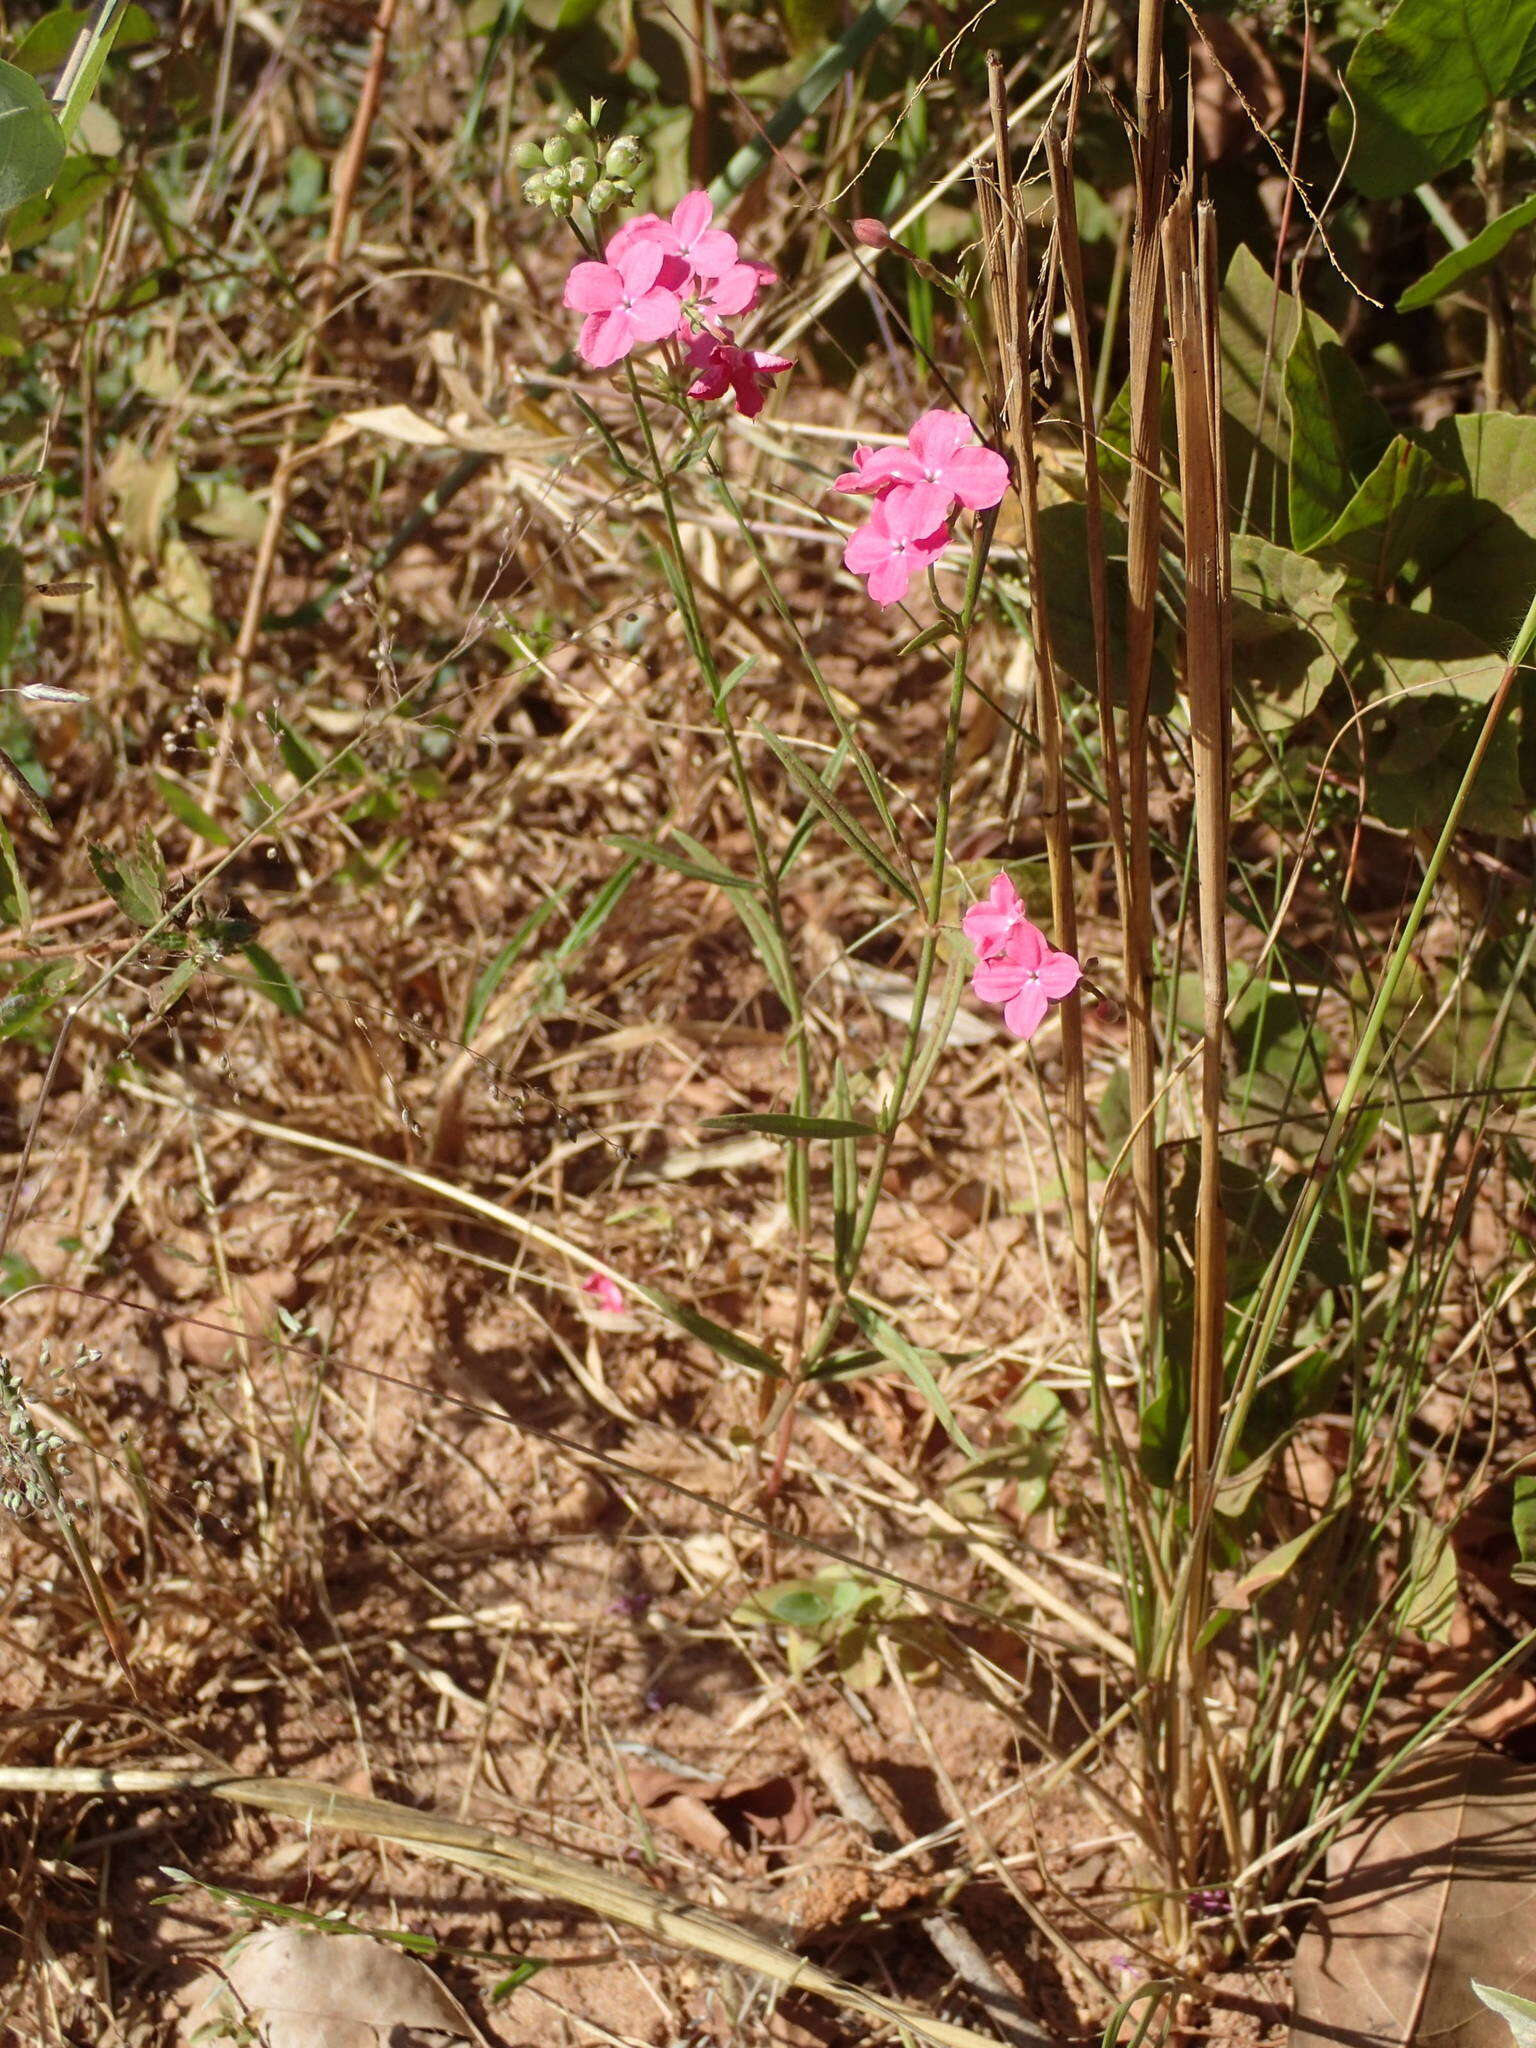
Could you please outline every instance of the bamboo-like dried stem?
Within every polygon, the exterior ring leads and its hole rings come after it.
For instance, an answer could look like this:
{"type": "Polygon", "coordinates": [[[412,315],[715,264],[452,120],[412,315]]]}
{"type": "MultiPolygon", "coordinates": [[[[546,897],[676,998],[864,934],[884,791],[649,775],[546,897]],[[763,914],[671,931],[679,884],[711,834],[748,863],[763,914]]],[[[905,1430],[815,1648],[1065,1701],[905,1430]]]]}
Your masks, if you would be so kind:
{"type": "MultiPolygon", "coordinates": [[[[1202,1696],[1203,1635],[1208,1613],[1208,1544],[1224,1386],[1226,1296],[1226,1226],[1221,1179],[1220,1128],[1224,1089],[1228,975],[1225,927],[1230,749],[1230,552],[1223,455],[1214,214],[1204,203],[1197,210],[1187,185],[1180,190],[1163,224],[1162,236],[1177,422],[1186,590],[1184,665],[1192,749],[1203,1009],[1198,1196],[1195,1241],[1195,1326],[1190,1368],[1191,1438],[1189,1512],[1191,1550],[1182,1630],[1184,1682],[1192,1704],[1202,1696]]],[[[1192,1855],[1205,1772],[1189,1757],[1186,1851],[1192,1855]]]]}
{"type": "Polygon", "coordinates": [[[1131,466],[1127,508],[1126,741],[1125,762],[1128,835],[1128,894],[1125,902],[1123,943],[1135,1223],[1147,1332],[1156,1339],[1161,1327],[1162,1259],[1156,1117],[1155,1056],[1151,1014],[1152,932],[1148,765],[1150,686],[1155,637],[1162,507],[1161,459],[1162,346],[1164,315],[1160,227],[1165,208],[1169,152],[1169,108],[1161,49],[1163,0],[1141,0],[1138,23],[1135,201],[1129,299],[1131,466]]]}
{"type": "MultiPolygon", "coordinates": [[[[1004,68],[995,53],[988,53],[989,94],[993,127],[995,184],[978,174],[987,274],[1004,383],[1007,433],[1014,456],[1028,564],[1032,632],[1037,672],[1037,713],[1055,945],[1075,955],[1078,947],[1070,820],[1067,809],[1059,680],[1054,657],[1039,518],[1039,476],[1032,415],[1033,383],[1029,347],[1028,237],[1013,182],[1004,68]]],[[[1088,1174],[1086,1087],[1081,995],[1076,991],[1060,1004],[1064,1097],[1066,1192],[1079,1298],[1084,1319],[1093,1317],[1088,1174]]]]}
{"type": "Polygon", "coordinates": [[[785,1989],[809,1993],[873,2022],[945,2048],[997,2048],[987,2036],[854,1987],[786,1948],[692,1903],[523,1839],[403,1805],[349,1794],[302,1779],[254,1778],[208,1769],[135,1767],[124,1769],[0,1767],[0,1793],[106,1797],[196,1794],[279,1815],[307,1831],[317,1826],[400,1844],[498,1880],[512,1891],[557,1899],[675,1948],[754,1972],[785,1989]]]}

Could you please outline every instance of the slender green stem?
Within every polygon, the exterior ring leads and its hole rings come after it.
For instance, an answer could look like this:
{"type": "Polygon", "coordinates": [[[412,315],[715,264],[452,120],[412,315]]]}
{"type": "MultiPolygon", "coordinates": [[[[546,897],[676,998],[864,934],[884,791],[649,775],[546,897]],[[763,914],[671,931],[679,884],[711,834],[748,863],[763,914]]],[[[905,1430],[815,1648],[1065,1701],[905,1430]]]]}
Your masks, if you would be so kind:
{"type": "Polygon", "coordinates": [[[839,1283],[807,1355],[808,1367],[821,1358],[833,1339],[883,1192],[884,1176],[899,1128],[908,1109],[907,1092],[915,1065],[937,959],[959,731],[968,679],[970,646],[996,514],[987,514],[978,519],[951,672],[949,700],[935,807],[933,848],[926,894],[927,926],[920,946],[907,1031],[888,1102],[880,1121],[882,1134],[874,1146],[839,1283]]]}

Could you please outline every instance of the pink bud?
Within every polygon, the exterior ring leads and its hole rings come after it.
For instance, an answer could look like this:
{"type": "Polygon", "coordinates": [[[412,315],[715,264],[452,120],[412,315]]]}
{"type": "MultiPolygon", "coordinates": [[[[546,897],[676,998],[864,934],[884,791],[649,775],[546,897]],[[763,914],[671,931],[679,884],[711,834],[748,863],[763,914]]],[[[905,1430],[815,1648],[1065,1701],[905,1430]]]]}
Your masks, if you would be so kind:
{"type": "Polygon", "coordinates": [[[892,246],[892,238],[889,231],[880,220],[869,217],[862,217],[852,221],[852,232],[856,241],[865,246],[879,251],[892,246]]]}

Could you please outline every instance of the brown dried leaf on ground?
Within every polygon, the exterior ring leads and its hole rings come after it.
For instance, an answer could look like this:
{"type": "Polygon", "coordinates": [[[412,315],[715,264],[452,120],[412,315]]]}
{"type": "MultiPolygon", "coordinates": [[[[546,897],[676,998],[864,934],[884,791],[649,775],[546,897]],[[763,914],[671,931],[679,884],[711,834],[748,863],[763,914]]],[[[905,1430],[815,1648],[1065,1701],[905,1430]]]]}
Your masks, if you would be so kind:
{"type": "Polygon", "coordinates": [[[745,1847],[790,1847],[802,1840],[814,1816],[805,1785],[800,1779],[782,1773],[758,1782],[693,1779],[657,1766],[633,1764],[625,1767],[636,1803],[650,1820],[699,1851],[727,1863],[740,1864],[745,1847]]]}
{"type": "Polygon", "coordinates": [[[421,1962],[388,1944],[355,1935],[325,1934],[292,1927],[260,1930],[220,1971],[208,1974],[193,1987],[179,2039],[188,2045],[221,2019],[234,2029],[254,2021],[263,2048],[392,2048],[485,2048],[485,2039],[466,2012],[421,1962]]]}
{"type": "Polygon", "coordinates": [[[1402,2043],[1433,2042],[1437,2048],[1508,2048],[1507,2027],[1479,2001],[1471,1986],[1474,1978],[1531,1997],[1536,1987],[1536,1771],[1473,1744],[1457,1744],[1411,1762],[1362,1813],[1329,1854],[1329,1881],[1320,1911],[1298,1945],[1293,1974],[1294,2013],[1289,2048],[1402,2048],[1402,2043]]]}

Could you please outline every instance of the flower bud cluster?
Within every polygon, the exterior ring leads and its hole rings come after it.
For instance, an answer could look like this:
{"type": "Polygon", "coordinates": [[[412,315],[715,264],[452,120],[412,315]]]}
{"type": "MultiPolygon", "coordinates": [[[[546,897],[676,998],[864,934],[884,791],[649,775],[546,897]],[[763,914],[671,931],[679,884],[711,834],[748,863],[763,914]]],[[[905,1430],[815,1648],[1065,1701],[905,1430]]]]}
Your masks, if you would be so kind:
{"type": "Polygon", "coordinates": [[[618,205],[634,203],[633,178],[642,165],[644,150],[636,137],[624,133],[604,144],[593,132],[603,103],[594,100],[589,116],[573,111],[559,130],[541,145],[530,140],[517,146],[513,159],[523,175],[523,196],[531,205],[547,207],[557,218],[568,218],[579,201],[594,218],[618,205]]]}

